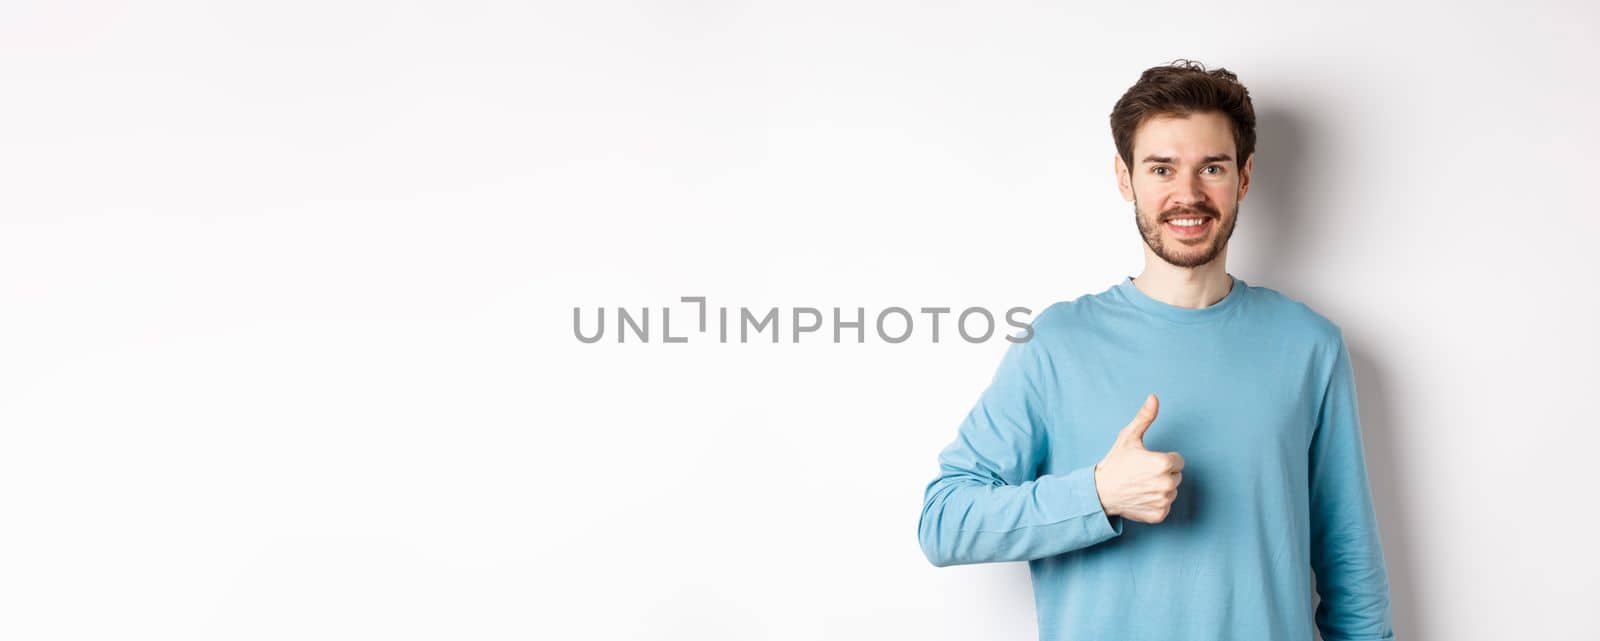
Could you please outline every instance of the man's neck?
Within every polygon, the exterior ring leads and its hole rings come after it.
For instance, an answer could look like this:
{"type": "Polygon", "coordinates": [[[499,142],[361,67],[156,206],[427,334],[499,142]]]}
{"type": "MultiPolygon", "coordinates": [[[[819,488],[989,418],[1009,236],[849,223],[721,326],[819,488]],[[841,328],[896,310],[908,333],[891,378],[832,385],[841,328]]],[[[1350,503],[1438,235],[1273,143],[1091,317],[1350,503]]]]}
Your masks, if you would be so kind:
{"type": "Polygon", "coordinates": [[[1133,285],[1150,298],[1174,306],[1192,309],[1208,307],[1227,296],[1232,286],[1232,279],[1227,273],[1222,255],[1205,265],[1193,268],[1176,267],[1149,253],[1144,271],[1134,279],[1133,285]]]}

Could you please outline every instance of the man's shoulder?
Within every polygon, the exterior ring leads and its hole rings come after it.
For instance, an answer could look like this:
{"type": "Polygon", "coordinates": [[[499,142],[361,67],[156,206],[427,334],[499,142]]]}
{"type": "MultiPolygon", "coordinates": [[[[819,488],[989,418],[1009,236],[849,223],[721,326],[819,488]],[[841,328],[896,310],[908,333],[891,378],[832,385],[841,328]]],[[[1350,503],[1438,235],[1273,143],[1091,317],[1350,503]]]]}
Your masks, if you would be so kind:
{"type": "Polygon", "coordinates": [[[1258,285],[1248,285],[1252,313],[1257,317],[1253,320],[1292,334],[1302,336],[1320,343],[1336,343],[1343,340],[1340,326],[1302,300],[1270,287],[1258,285]]]}
{"type": "Polygon", "coordinates": [[[1115,311],[1117,303],[1114,286],[1098,292],[1084,293],[1070,299],[1061,299],[1051,303],[1033,317],[1031,324],[1037,337],[1054,338],[1057,344],[1071,335],[1087,331],[1094,332],[1107,320],[1106,313],[1115,311]]]}
{"type": "Polygon", "coordinates": [[[1113,303],[1115,288],[1111,287],[1098,292],[1086,293],[1070,299],[1059,300],[1048,305],[1035,317],[1034,324],[1036,328],[1044,328],[1054,331],[1063,331],[1072,327],[1082,327],[1082,321],[1105,311],[1108,305],[1113,303]]]}

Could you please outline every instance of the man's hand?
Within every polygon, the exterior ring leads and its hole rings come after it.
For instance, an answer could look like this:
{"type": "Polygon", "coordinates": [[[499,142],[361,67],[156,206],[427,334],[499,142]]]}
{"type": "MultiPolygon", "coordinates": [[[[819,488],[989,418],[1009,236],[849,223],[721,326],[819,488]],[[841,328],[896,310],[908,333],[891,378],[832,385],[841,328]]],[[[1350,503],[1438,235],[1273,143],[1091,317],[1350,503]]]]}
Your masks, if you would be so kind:
{"type": "Polygon", "coordinates": [[[1110,451],[1094,468],[1094,479],[1101,503],[1107,515],[1121,514],[1124,518],[1146,523],[1159,523],[1165,519],[1174,500],[1184,464],[1183,457],[1175,452],[1157,452],[1145,449],[1142,438],[1157,415],[1158,399],[1151,393],[1132,421],[1122,429],[1110,451]]]}

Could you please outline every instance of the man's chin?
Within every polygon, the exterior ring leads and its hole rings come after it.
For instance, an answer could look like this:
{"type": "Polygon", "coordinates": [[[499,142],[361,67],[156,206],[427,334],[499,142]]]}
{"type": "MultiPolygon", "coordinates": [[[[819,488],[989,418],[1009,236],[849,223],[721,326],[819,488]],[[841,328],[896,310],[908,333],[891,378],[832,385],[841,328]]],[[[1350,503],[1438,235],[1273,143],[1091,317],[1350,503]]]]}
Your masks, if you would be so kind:
{"type": "Polygon", "coordinates": [[[1214,261],[1218,254],[1196,248],[1190,251],[1171,252],[1171,251],[1164,252],[1160,257],[1171,265],[1188,268],[1199,267],[1214,261]]]}

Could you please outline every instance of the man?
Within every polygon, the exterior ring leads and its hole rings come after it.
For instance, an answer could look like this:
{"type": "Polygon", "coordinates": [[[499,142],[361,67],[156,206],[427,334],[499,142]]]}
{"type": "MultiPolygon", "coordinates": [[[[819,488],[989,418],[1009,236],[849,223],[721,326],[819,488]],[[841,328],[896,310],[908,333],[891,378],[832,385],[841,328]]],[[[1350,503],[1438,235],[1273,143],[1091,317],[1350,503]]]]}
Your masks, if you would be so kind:
{"type": "Polygon", "coordinates": [[[1350,359],[1339,327],[1303,304],[1269,288],[1249,285],[1225,270],[1228,245],[1253,167],[1254,113],[1247,91],[1233,73],[1182,60],[1147,70],[1117,103],[1111,115],[1117,180],[1144,241],[1145,269],[1102,292],[1051,305],[1036,317],[1032,339],[1009,347],[991,383],[939,456],[940,474],[926,486],[918,533],[922,548],[934,566],[1028,560],[1042,639],[1084,641],[1310,641],[1315,626],[1326,641],[1392,640],[1387,575],[1368,483],[1350,359]],[[1322,601],[1313,612],[1313,588],[1322,601]]]}

